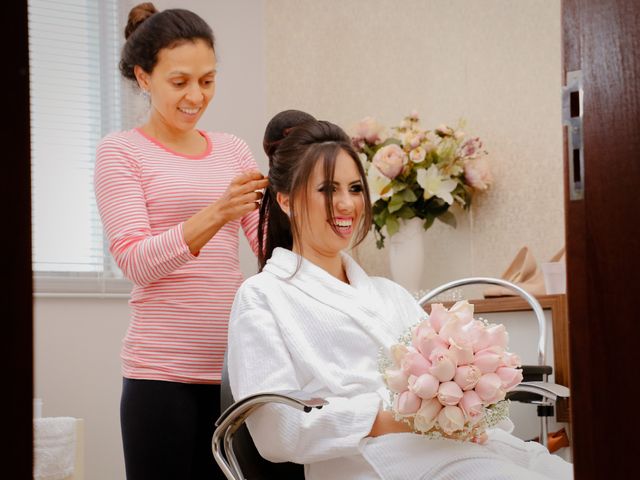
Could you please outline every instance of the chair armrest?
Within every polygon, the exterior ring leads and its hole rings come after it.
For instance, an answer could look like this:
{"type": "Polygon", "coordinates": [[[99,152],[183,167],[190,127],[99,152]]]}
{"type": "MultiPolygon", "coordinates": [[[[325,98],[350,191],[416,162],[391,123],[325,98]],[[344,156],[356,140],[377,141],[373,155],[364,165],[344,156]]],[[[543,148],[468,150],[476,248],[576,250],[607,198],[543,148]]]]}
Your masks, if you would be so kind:
{"type": "Polygon", "coordinates": [[[329,403],[325,399],[313,397],[303,391],[288,390],[284,391],[264,392],[248,396],[234,403],[225,410],[215,423],[216,428],[212,440],[212,447],[214,458],[227,478],[231,480],[243,479],[242,471],[233,450],[233,437],[235,433],[244,423],[253,411],[266,404],[273,403],[280,403],[309,413],[314,408],[321,408],[329,403]],[[224,454],[221,445],[224,441],[224,454]]]}
{"type": "Polygon", "coordinates": [[[548,399],[555,401],[559,398],[569,398],[570,394],[570,390],[567,387],[553,383],[540,381],[535,381],[531,382],[522,382],[509,392],[524,392],[536,394],[548,399]]]}
{"type": "Polygon", "coordinates": [[[284,391],[264,392],[248,396],[234,403],[224,411],[215,423],[217,427],[228,421],[233,421],[241,416],[242,418],[241,424],[250,415],[252,411],[261,406],[268,403],[281,403],[308,412],[313,408],[321,408],[329,402],[321,398],[311,397],[308,393],[303,391],[286,390],[284,391]]]}

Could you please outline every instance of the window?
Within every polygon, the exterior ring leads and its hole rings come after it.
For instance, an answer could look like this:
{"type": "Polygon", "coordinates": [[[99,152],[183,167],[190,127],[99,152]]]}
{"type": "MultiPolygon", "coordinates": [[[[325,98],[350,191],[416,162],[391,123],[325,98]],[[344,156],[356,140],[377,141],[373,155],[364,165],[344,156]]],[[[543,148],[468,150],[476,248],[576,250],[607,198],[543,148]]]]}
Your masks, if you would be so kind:
{"type": "Polygon", "coordinates": [[[106,249],[93,192],[93,170],[96,144],[106,133],[124,128],[124,119],[132,116],[122,108],[127,93],[117,68],[123,38],[122,31],[123,20],[116,0],[28,0],[30,72],[32,168],[32,210],[33,268],[36,279],[36,291],[99,292],[128,291],[128,285],[122,285],[121,275],[106,249]]]}

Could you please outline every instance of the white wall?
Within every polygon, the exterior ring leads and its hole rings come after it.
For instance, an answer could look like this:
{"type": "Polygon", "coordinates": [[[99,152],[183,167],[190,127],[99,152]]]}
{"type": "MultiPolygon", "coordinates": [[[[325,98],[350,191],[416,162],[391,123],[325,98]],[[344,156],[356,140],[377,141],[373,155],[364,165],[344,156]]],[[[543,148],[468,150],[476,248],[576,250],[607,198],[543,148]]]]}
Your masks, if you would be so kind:
{"type": "MultiPolygon", "coordinates": [[[[485,141],[496,182],[488,194],[477,197],[470,215],[460,215],[456,231],[438,222],[425,234],[424,288],[432,288],[448,280],[470,275],[500,276],[520,247],[528,244],[539,261],[547,261],[564,243],[562,159],[560,32],[560,0],[406,0],[402,1],[376,0],[278,0],[266,4],[267,81],[269,90],[267,110],[270,115],[292,105],[348,128],[367,114],[375,117],[386,125],[395,125],[414,108],[420,113],[425,127],[433,128],[442,123],[455,124],[459,118],[467,119],[466,131],[485,141]]],[[[377,250],[371,240],[357,252],[364,267],[372,273],[389,275],[387,252],[377,250]]]]}
{"type": "MultiPolygon", "coordinates": [[[[261,138],[268,117],[285,108],[301,108],[347,127],[365,115],[373,115],[389,125],[416,107],[428,127],[466,117],[469,131],[484,138],[494,166],[495,187],[478,201],[471,215],[460,217],[457,231],[438,225],[426,234],[426,286],[469,274],[499,275],[520,246],[528,244],[541,262],[551,256],[563,243],[562,144],[560,121],[560,0],[485,0],[481,1],[445,0],[323,0],[259,0],[225,1],[155,1],[157,8],[178,7],[191,9],[202,15],[212,26],[217,37],[220,75],[217,94],[200,127],[233,132],[246,140],[264,171],[266,163],[261,153],[261,138]]],[[[92,480],[115,480],[124,478],[118,415],[121,382],[119,360],[120,344],[128,323],[129,310],[125,299],[35,298],[35,393],[44,400],[44,415],[73,415],[86,419],[86,478],[92,480]]],[[[366,268],[377,274],[388,274],[387,256],[369,243],[358,252],[366,268]]],[[[241,259],[245,275],[255,271],[255,262],[244,243],[241,259]]]]}

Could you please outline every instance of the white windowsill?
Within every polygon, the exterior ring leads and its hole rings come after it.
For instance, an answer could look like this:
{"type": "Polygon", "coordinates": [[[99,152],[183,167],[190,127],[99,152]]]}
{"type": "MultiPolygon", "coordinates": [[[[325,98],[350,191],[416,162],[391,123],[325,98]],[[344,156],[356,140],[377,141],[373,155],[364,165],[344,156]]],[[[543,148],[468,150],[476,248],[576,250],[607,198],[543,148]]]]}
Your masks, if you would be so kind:
{"type": "Polygon", "coordinates": [[[132,287],[132,283],[126,279],[114,278],[105,278],[95,275],[79,275],[49,274],[35,273],[33,281],[33,294],[34,298],[117,298],[129,299],[132,287]]]}

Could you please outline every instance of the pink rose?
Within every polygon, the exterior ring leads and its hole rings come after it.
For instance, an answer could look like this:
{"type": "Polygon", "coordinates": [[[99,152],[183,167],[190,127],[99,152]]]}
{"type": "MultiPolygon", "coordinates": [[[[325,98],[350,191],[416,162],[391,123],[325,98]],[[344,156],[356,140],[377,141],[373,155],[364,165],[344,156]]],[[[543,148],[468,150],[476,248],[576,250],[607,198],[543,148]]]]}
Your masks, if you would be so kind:
{"type": "Polygon", "coordinates": [[[485,405],[488,405],[496,403],[501,400],[503,400],[505,396],[505,392],[502,387],[502,379],[495,373],[489,373],[481,376],[476,385],[475,390],[478,395],[483,401],[485,405]]]}
{"type": "Polygon", "coordinates": [[[446,382],[452,380],[454,377],[456,369],[456,364],[451,358],[446,350],[437,349],[433,351],[430,357],[432,364],[428,371],[441,382],[446,382]]]}
{"type": "Polygon", "coordinates": [[[408,384],[409,376],[404,372],[400,369],[387,369],[384,375],[384,379],[390,390],[396,393],[400,393],[408,389],[408,384]]]}
{"type": "Polygon", "coordinates": [[[403,344],[395,344],[390,347],[390,351],[391,357],[394,363],[394,365],[399,366],[401,365],[401,361],[408,352],[408,348],[403,344]]]}
{"type": "Polygon", "coordinates": [[[471,345],[472,345],[474,353],[487,348],[490,346],[490,341],[488,333],[483,322],[475,320],[463,326],[463,331],[471,345]]]}
{"type": "Polygon", "coordinates": [[[453,381],[449,381],[440,384],[437,395],[438,400],[445,406],[449,405],[453,406],[459,403],[463,396],[463,392],[459,385],[453,381]]]}
{"type": "Polygon", "coordinates": [[[495,347],[487,348],[476,353],[474,356],[473,364],[480,369],[483,374],[495,372],[500,365],[502,353],[501,347],[495,347]]]}
{"type": "Polygon", "coordinates": [[[442,304],[437,303],[431,305],[431,312],[429,315],[429,320],[433,329],[437,332],[439,332],[442,326],[451,316],[447,310],[442,304]]]}
{"type": "Polygon", "coordinates": [[[414,426],[418,431],[427,432],[435,425],[437,417],[443,406],[436,398],[427,400],[423,400],[419,409],[414,418],[414,426]]]}
{"type": "Polygon", "coordinates": [[[504,349],[506,349],[508,344],[509,337],[505,327],[503,324],[494,324],[487,327],[487,332],[489,337],[489,341],[492,346],[499,346],[504,349]]]}
{"type": "Polygon", "coordinates": [[[448,345],[453,339],[459,339],[462,335],[463,329],[463,325],[459,318],[452,316],[442,326],[438,334],[448,345]]]}
{"type": "Polygon", "coordinates": [[[372,144],[382,143],[384,140],[384,126],[379,123],[372,117],[365,117],[355,125],[355,135],[356,139],[364,139],[367,143],[372,144]]]}
{"type": "Polygon", "coordinates": [[[456,373],[454,377],[454,381],[465,391],[473,389],[476,385],[482,374],[479,368],[474,365],[463,365],[465,366],[460,366],[456,369],[456,373]]]}
{"type": "Polygon", "coordinates": [[[391,144],[379,149],[375,154],[372,160],[373,165],[385,176],[390,179],[393,179],[401,173],[408,160],[406,154],[398,144],[391,144]]]}
{"type": "Polygon", "coordinates": [[[460,406],[464,413],[466,418],[472,423],[476,423],[481,420],[484,415],[484,408],[483,403],[481,399],[475,391],[471,390],[464,392],[463,397],[460,402],[460,406]]]}
{"type": "Polygon", "coordinates": [[[473,320],[474,305],[469,303],[465,300],[456,302],[449,310],[449,313],[458,318],[462,325],[465,325],[469,323],[473,320]]]}
{"type": "Polygon", "coordinates": [[[469,364],[473,362],[474,356],[473,350],[470,343],[467,342],[458,344],[456,339],[451,339],[451,341],[449,349],[449,353],[456,362],[457,366],[469,364]]]}
{"type": "Polygon", "coordinates": [[[510,391],[517,385],[522,382],[523,378],[522,370],[514,368],[508,367],[501,367],[497,369],[496,373],[500,378],[502,382],[502,389],[506,391],[510,391]]]}
{"type": "Polygon", "coordinates": [[[416,395],[412,392],[408,390],[401,393],[395,398],[394,403],[394,410],[398,412],[401,415],[412,415],[416,413],[420,407],[422,400],[416,395]]]}
{"type": "Polygon", "coordinates": [[[468,158],[472,158],[481,153],[482,149],[482,144],[481,140],[477,137],[471,138],[465,141],[460,148],[459,152],[461,156],[468,158]]]}
{"type": "Polygon", "coordinates": [[[440,383],[435,377],[428,373],[419,376],[419,377],[412,376],[409,378],[408,389],[421,398],[427,400],[436,396],[440,383]]]}
{"type": "Polygon", "coordinates": [[[516,368],[522,365],[520,357],[517,354],[509,352],[504,352],[502,356],[501,366],[512,367],[516,368]]]}
{"type": "Polygon", "coordinates": [[[461,409],[456,406],[445,406],[439,413],[437,417],[437,422],[442,430],[449,435],[464,428],[465,422],[464,415],[461,409]]]}
{"type": "Polygon", "coordinates": [[[402,359],[401,364],[401,368],[403,372],[409,375],[419,376],[425,373],[429,373],[429,371],[431,364],[423,355],[418,352],[414,350],[409,350],[402,359]]]}
{"type": "Polygon", "coordinates": [[[464,176],[468,184],[472,187],[479,190],[486,190],[493,183],[493,178],[489,168],[489,163],[485,157],[478,157],[480,158],[466,160],[464,163],[464,176]]]}
{"type": "Polygon", "coordinates": [[[425,158],[427,153],[425,149],[419,146],[418,146],[414,148],[409,152],[409,157],[412,162],[414,163],[418,163],[423,162],[425,158]]]}
{"type": "Polygon", "coordinates": [[[426,357],[430,357],[433,351],[437,349],[443,350],[447,349],[449,345],[433,330],[417,338],[417,347],[420,352],[426,357]]]}

